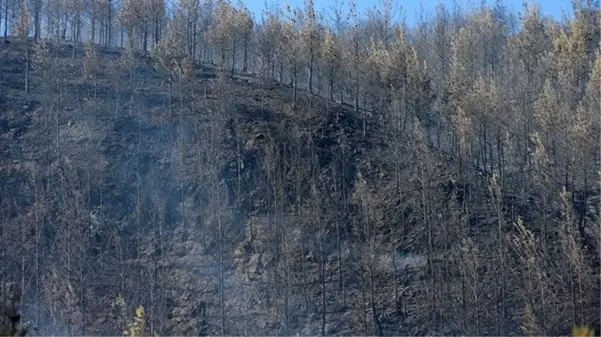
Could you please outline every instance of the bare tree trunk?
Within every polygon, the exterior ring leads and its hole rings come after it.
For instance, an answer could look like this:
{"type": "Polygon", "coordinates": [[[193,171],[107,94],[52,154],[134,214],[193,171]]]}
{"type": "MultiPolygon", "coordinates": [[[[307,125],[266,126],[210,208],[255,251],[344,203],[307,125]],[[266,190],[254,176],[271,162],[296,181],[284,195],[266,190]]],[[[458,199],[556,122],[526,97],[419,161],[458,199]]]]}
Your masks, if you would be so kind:
{"type": "Polygon", "coordinates": [[[236,52],[236,42],[234,41],[232,46],[232,50],[231,67],[231,78],[233,79],[235,74],[235,70],[236,52]]]}
{"type": "Polygon", "coordinates": [[[62,91],[61,80],[59,79],[57,80],[56,81],[56,88],[57,92],[56,97],[55,117],[56,137],[56,148],[57,158],[60,158],[60,126],[59,122],[60,108],[61,110],[60,104],[60,100],[62,96],[62,91]]]}
{"type": "Polygon", "coordinates": [[[321,317],[322,321],[321,328],[321,335],[324,336],[326,335],[326,314],[327,310],[326,291],[326,270],[325,241],[324,243],[325,230],[321,221],[319,220],[320,226],[320,231],[319,235],[320,245],[320,265],[321,291],[322,308],[321,317]]]}
{"type": "Polygon", "coordinates": [[[423,163],[421,169],[421,179],[420,177],[421,185],[422,211],[423,221],[427,231],[427,240],[428,254],[427,261],[429,278],[431,282],[429,291],[430,293],[431,317],[434,327],[436,327],[436,322],[437,308],[434,282],[435,278],[434,274],[433,249],[433,230],[431,221],[428,215],[427,201],[428,199],[426,189],[426,176],[424,170],[423,163]]]}
{"type": "Polygon", "coordinates": [[[4,38],[6,39],[8,35],[9,18],[8,17],[9,4],[9,0],[5,0],[4,11],[4,38]]]}
{"type": "Polygon", "coordinates": [[[160,18],[158,12],[156,15],[155,13],[154,24],[155,28],[154,35],[155,39],[154,40],[155,45],[158,45],[161,38],[160,25],[160,18]]]}
{"type": "MultiPolygon", "coordinates": [[[[21,259],[20,275],[21,277],[19,299],[19,307],[22,308],[23,306],[24,300],[26,293],[26,284],[25,280],[26,268],[25,269],[26,263],[25,259],[26,255],[25,249],[23,249],[21,259]]],[[[25,229],[20,225],[20,239],[22,247],[26,247],[25,229]]],[[[19,321],[19,329],[22,329],[22,321],[19,321]]],[[[17,204],[17,201],[14,202],[17,204]]]]}
{"type": "Polygon", "coordinates": [[[145,54],[148,52],[148,24],[146,23],[144,24],[143,39],[143,50],[145,54]]]}
{"type": "Polygon", "coordinates": [[[113,24],[112,17],[112,0],[107,0],[108,19],[107,28],[107,46],[112,46],[112,22],[113,24]]]}
{"type": "Polygon", "coordinates": [[[92,44],[96,43],[95,42],[96,24],[96,19],[95,6],[96,5],[92,4],[92,11],[90,14],[90,39],[92,44]]]}
{"type": "MultiPolygon", "coordinates": [[[[34,231],[35,259],[34,263],[35,283],[34,287],[35,299],[34,313],[35,321],[35,326],[39,327],[40,321],[39,317],[40,313],[40,307],[39,303],[41,299],[40,292],[40,241],[39,243],[40,235],[40,222],[42,221],[39,214],[37,205],[41,203],[41,199],[45,196],[40,196],[40,192],[38,188],[37,176],[34,170],[32,179],[34,186],[34,216],[35,226],[34,231]]],[[[4,281],[1,278],[1,272],[0,275],[0,281],[4,281]]],[[[4,295],[0,290],[0,296],[4,295]]]]}
{"type": "Polygon", "coordinates": [[[314,59],[314,53],[311,46],[311,48],[309,60],[309,69],[308,88],[310,93],[313,93],[313,85],[314,59]]]}
{"type": "Polygon", "coordinates": [[[298,88],[297,90],[298,82],[296,68],[296,60],[295,62],[293,74],[293,103],[296,107],[297,97],[297,96],[298,88]]]}
{"type": "Polygon", "coordinates": [[[24,75],[25,73],[24,85],[24,89],[25,93],[26,101],[28,101],[29,89],[29,78],[30,58],[30,53],[28,39],[26,36],[24,40],[25,48],[25,68],[24,75]]]}
{"type": "Polygon", "coordinates": [[[219,311],[220,315],[220,335],[223,336],[225,335],[225,313],[224,290],[224,239],[223,224],[221,218],[219,214],[218,219],[219,251],[219,301],[220,307],[219,311]]]}
{"type": "MultiPolygon", "coordinates": [[[[245,303],[244,308],[244,336],[247,337],[249,336],[249,306],[248,285],[248,272],[247,272],[245,281],[244,282],[244,299],[245,303]]],[[[288,310],[287,306],[285,310],[288,310]]]]}
{"type": "Polygon", "coordinates": [[[243,64],[243,71],[246,72],[248,71],[248,49],[249,33],[247,32],[246,31],[244,35],[244,39],[243,64]]]}
{"type": "MultiPolygon", "coordinates": [[[[285,332],[288,337],[290,334],[290,314],[289,310],[290,302],[290,277],[291,269],[290,271],[289,253],[285,251],[284,258],[284,266],[285,272],[284,279],[285,284],[284,295],[284,320],[285,332]]],[[[288,250],[289,248],[287,247],[289,243],[286,239],[285,233],[283,237],[284,239],[284,249],[288,250]]]]}
{"type": "Polygon", "coordinates": [[[72,50],[72,58],[75,59],[76,55],[77,35],[77,30],[78,14],[74,14],[73,19],[72,28],[71,26],[72,42],[73,45],[72,50]]]}
{"type": "MultiPolygon", "coordinates": [[[[141,303],[142,295],[141,291],[143,268],[141,260],[142,256],[142,235],[141,231],[142,221],[141,215],[142,207],[142,198],[141,194],[142,186],[142,182],[140,170],[141,164],[141,125],[142,123],[141,108],[134,104],[137,116],[137,137],[136,160],[136,238],[136,248],[137,286],[135,292],[135,299],[136,303],[141,303]]],[[[136,88],[132,88],[133,91],[136,92],[136,88]]]]}
{"type": "Polygon", "coordinates": [[[504,249],[504,231],[503,226],[504,220],[502,206],[502,192],[501,185],[497,183],[493,184],[496,185],[496,198],[495,202],[497,217],[498,252],[499,256],[499,265],[501,277],[498,283],[499,291],[499,295],[501,299],[502,316],[497,320],[500,322],[498,331],[497,332],[498,335],[504,335],[504,331],[505,321],[508,314],[506,294],[506,273],[505,268],[506,265],[504,249]]]}
{"type": "Polygon", "coordinates": [[[69,13],[66,12],[64,15],[63,26],[61,32],[60,38],[63,42],[64,41],[66,40],[67,28],[68,30],[69,13]]]}
{"type": "Polygon", "coordinates": [[[42,4],[42,0],[34,0],[34,41],[36,44],[39,40],[41,35],[41,16],[42,4]]]}

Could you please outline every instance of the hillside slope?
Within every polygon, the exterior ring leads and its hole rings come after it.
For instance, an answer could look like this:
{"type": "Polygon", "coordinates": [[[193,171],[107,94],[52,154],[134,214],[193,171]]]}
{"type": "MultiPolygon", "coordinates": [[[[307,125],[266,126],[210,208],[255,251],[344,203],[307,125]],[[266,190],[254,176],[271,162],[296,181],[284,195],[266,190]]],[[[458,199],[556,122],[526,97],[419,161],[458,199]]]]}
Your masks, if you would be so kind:
{"type": "MultiPolygon", "coordinates": [[[[555,272],[564,268],[564,252],[525,242],[527,236],[513,225],[521,216],[537,235],[542,229],[528,224],[537,220],[538,203],[516,198],[508,181],[504,191],[497,195],[488,175],[460,167],[458,159],[437,149],[427,140],[418,115],[395,137],[375,115],[369,118],[346,106],[300,91],[295,104],[290,87],[243,73],[230,78],[209,65],[200,65],[174,79],[164,75],[153,59],[105,49],[78,50],[74,59],[68,46],[32,46],[26,93],[24,47],[15,42],[0,47],[0,155],[3,293],[12,287],[25,293],[25,317],[43,333],[119,334],[132,308],[140,303],[146,307],[150,332],[159,334],[296,335],[341,335],[520,334],[525,313],[532,309],[528,295],[541,289],[547,301],[545,328],[550,334],[567,333],[570,323],[569,307],[590,324],[599,324],[598,279],[590,278],[599,268],[592,258],[598,247],[589,245],[590,252],[573,249],[577,268],[592,268],[577,281],[583,296],[577,304],[565,303],[567,276],[555,272]],[[527,252],[540,263],[532,269],[519,260],[527,252]],[[122,312],[115,298],[122,296],[129,311],[122,312]],[[528,271],[543,278],[531,282],[528,271]]],[[[590,218],[594,220],[596,195],[588,194],[590,218]]],[[[547,219],[558,227],[567,215],[547,219]]],[[[542,241],[562,235],[553,228],[542,241]]]]}

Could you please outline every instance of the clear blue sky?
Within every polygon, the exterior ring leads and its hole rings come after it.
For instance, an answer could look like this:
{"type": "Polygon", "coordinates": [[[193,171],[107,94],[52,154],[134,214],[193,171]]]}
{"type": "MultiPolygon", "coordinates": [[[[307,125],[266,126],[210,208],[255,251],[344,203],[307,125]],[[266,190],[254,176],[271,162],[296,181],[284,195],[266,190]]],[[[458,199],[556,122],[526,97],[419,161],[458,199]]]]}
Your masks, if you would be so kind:
{"type": "MultiPolygon", "coordinates": [[[[452,7],[453,2],[448,0],[395,0],[394,5],[402,7],[403,11],[406,15],[407,22],[410,26],[414,22],[420,9],[420,4],[422,5],[426,13],[432,13],[436,5],[440,2],[445,3],[452,7]]],[[[571,15],[571,0],[539,0],[537,1],[527,1],[530,3],[538,3],[542,10],[543,14],[550,15],[557,19],[561,19],[563,10],[569,15],[571,15]]],[[[293,7],[303,8],[305,0],[242,0],[246,5],[255,15],[255,20],[260,21],[262,11],[265,7],[265,1],[268,4],[278,4],[283,5],[287,1],[293,7]]],[[[517,12],[522,10],[522,4],[523,0],[504,0],[503,2],[510,12],[517,12]]],[[[380,1],[378,0],[355,0],[359,10],[362,14],[368,8],[372,7],[380,1]]],[[[336,0],[314,0],[316,8],[322,12],[322,9],[336,5],[336,0]]],[[[462,8],[471,8],[470,2],[478,4],[481,0],[459,0],[458,2],[462,8]]],[[[494,0],[486,0],[487,3],[494,3],[494,0]]]]}

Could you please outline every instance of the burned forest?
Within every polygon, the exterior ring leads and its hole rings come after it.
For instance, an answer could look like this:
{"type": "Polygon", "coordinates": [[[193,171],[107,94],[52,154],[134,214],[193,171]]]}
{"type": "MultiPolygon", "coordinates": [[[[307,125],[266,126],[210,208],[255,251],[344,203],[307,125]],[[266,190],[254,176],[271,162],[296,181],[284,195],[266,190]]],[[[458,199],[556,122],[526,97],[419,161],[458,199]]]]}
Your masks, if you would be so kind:
{"type": "Polygon", "coordinates": [[[549,16],[534,2],[512,10],[500,0],[476,5],[448,1],[409,21],[400,1],[382,0],[362,11],[353,0],[339,0],[324,8],[309,0],[297,8],[273,5],[256,14],[241,1],[217,0],[0,0],[0,297],[4,302],[16,295],[20,324],[35,335],[143,335],[426,336],[557,336],[570,334],[572,327],[584,325],[601,334],[601,224],[600,211],[601,37],[599,0],[572,1],[570,14],[560,19],[549,16]]]}

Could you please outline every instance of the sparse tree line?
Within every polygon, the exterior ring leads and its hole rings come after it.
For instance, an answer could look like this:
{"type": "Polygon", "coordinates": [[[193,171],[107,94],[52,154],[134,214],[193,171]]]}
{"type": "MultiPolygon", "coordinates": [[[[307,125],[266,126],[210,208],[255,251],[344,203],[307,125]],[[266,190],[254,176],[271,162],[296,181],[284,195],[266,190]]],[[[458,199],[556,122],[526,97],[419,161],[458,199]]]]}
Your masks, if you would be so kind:
{"type": "Polygon", "coordinates": [[[181,0],[169,6],[162,0],[0,0],[0,25],[5,36],[33,37],[34,47],[25,49],[25,93],[40,93],[47,148],[39,162],[44,172],[31,171],[23,181],[7,181],[2,192],[2,279],[14,282],[23,293],[33,293],[30,308],[35,319],[71,335],[127,329],[115,294],[126,296],[128,303],[145,305],[145,323],[151,334],[333,334],[391,335],[395,334],[542,335],[566,334],[572,325],[589,324],[599,328],[599,192],[601,84],[600,14],[598,1],[573,2],[574,16],[561,22],[544,17],[537,6],[527,5],[517,17],[500,2],[466,11],[458,5],[438,6],[430,19],[422,18],[411,28],[401,20],[394,1],[386,0],[361,15],[352,1],[319,14],[311,0],[302,9],[267,7],[258,21],[241,2],[181,0]],[[127,168],[116,168],[100,155],[100,142],[84,141],[87,167],[76,169],[63,148],[61,117],[74,94],[82,112],[116,130],[126,119],[141,120],[152,113],[143,102],[144,87],[150,80],[134,52],[146,53],[166,86],[161,123],[176,125],[177,136],[165,140],[177,151],[171,163],[177,185],[177,215],[170,214],[159,190],[170,183],[141,176],[144,149],[151,140],[139,126],[130,139],[126,133],[112,132],[115,144],[134,143],[127,168]],[[324,125],[299,118],[255,125],[252,133],[238,114],[231,79],[251,74],[291,86],[291,99],[278,111],[291,117],[304,111],[342,109],[324,125]],[[198,262],[209,274],[202,277],[175,267],[178,242],[202,241],[210,259],[198,262]],[[77,43],[86,42],[80,71],[86,85],[79,89],[60,76],[70,67],[52,48],[67,40],[73,41],[72,57],[77,57],[77,43]],[[197,63],[217,64],[219,77],[209,85],[196,79],[197,63]],[[117,60],[106,66],[98,46],[126,48],[117,60]],[[101,236],[91,228],[104,225],[91,215],[113,213],[101,236]],[[117,182],[127,182],[126,196],[107,196],[117,182]],[[251,170],[246,154],[252,152],[260,158],[251,170]],[[27,203],[19,205],[16,190],[26,195],[27,203]],[[111,170],[128,172],[126,178],[118,177],[111,170]],[[112,202],[128,211],[110,210],[112,202]],[[321,136],[336,140],[323,146],[321,136]]]}

